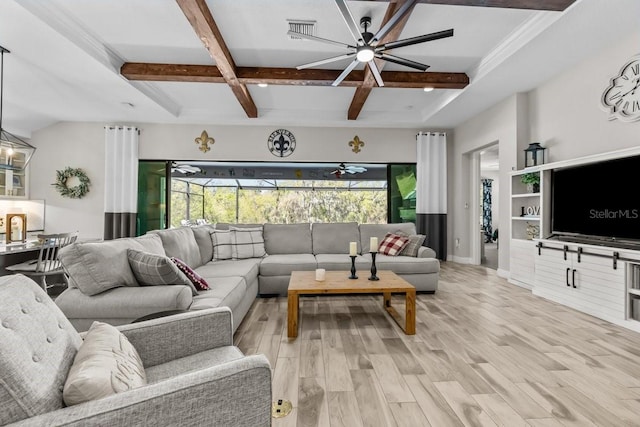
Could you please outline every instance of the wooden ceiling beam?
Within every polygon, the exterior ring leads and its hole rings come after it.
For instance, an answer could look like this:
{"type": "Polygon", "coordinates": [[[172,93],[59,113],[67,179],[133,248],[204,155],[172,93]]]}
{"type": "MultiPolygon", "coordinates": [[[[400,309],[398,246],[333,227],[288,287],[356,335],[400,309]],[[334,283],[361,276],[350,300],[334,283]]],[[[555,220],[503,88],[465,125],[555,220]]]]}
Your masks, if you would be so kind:
{"type": "MultiPolygon", "coordinates": [[[[553,11],[563,11],[573,4],[577,0],[418,0],[419,3],[428,4],[450,5],[469,6],[523,9],[553,11]]],[[[389,2],[389,0],[373,0],[376,1],[380,1],[389,2]]]]}
{"type": "Polygon", "coordinates": [[[186,82],[226,83],[225,79],[217,66],[207,65],[184,65],[168,64],[146,63],[124,63],[121,68],[120,73],[129,80],[142,81],[161,81],[186,82]]]}
{"type": "MultiPolygon", "coordinates": [[[[121,74],[128,80],[221,83],[226,82],[217,66],[143,63],[125,63],[121,68],[121,74]]],[[[242,85],[265,83],[273,85],[322,86],[330,86],[342,70],[308,69],[298,70],[294,68],[256,67],[237,67],[236,72],[236,78],[242,85]]],[[[439,89],[461,89],[469,85],[469,77],[464,73],[420,72],[407,72],[383,71],[381,74],[387,88],[421,88],[429,86],[439,89]]],[[[362,87],[365,76],[365,72],[361,70],[355,70],[343,80],[340,86],[347,87],[362,87]]]]}
{"type": "MultiPolygon", "coordinates": [[[[348,120],[356,120],[360,113],[372,89],[377,84],[373,75],[368,66],[365,69],[365,74],[363,84],[357,88],[355,92],[348,110],[347,116],[348,120]]],[[[398,40],[402,31],[407,23],[409,17],[413,11],[414,7],[411,7],[406,13],[380,41],[378,44],[383,44],[392,41],[398,40]]],[[[396,2],[390,2],[388,6],[384,17],[380,27],[382,27],[390,20],[398,9],[404,4],[405,0],[399,0],[396,2]]],[[[387,61],[375,59],[375,64],[381,72],[387,61]]],[[[383,77],[382,81],[386,83],[383,77]]]]}
{"type": "Polygon", "coordinates": [[[248,117],[254,118],[258,117],[257,108],[248,90],[244,84],[238,81],[236,74],[236,66],[227,46],[207,5],[205,0],[176,0],[185,15],[199,38],[202,42],[215,62],[218,69],[245,111],[248,117]]]}

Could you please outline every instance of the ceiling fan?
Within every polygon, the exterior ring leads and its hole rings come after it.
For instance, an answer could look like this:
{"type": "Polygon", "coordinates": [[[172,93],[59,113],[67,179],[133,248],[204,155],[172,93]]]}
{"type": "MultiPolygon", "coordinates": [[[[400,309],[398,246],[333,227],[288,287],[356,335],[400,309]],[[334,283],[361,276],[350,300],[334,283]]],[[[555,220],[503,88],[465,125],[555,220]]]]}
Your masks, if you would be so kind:
{"type": "Polygon", "coordinates": [[[367,170],[365,167],[352,165],[345,165],[344,163],[340,163],[340,164],[337,169],[333,170],[331,173],[335,175],[338,179],[339,178],[346,173],[352,174],[366,172],[367,170]]]}
{"type": "Polygon", "coordinates": [[[346,4],[346,0],[335,0],[345,22],[355,41],[355,45],[304,34],[290,30],[287,34],[301,38],[335,45],[348,48],[349,52],[345,54],[301,65],[295,68],[299,70],[313,67],[345,59],[352,58],[353,60],[336,79],[331,86],[338,86],[359,63],[366,63],[373,75],[379,88],[385,85],[374,59],[379,59],[416,69],[425,72],[431,66],[386,53],[387,50],[403,47],[453,36],[454,29],[450,29],[395,41],[380,44],[380,42],[419,0],[407,0],[386,23],[374,35],[367,30],[371,22],[371,17],[362,17],[359,22],[365,31],[360,32],[355,20],[346,4]]]}
{"type": "Polygon", "coordinates": [[[189,176],[199,173],[205,174],[205,172],[199,167],[186,164],[179,164],[176,162],[172,162],[171,168],[171,172],[177,172],[189,176]]]}

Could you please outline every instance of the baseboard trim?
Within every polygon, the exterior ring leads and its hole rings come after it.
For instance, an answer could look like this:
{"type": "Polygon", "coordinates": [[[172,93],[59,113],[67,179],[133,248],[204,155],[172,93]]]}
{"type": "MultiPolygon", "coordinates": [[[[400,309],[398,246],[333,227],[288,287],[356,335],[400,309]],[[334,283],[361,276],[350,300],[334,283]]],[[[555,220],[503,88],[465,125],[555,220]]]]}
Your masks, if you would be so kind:
{"type": "Polygon", "coordinates": [[[450,254],[448,255],[447,256],[447,261],[456,262],[456,263],[465,264],[471,264],[471,258],[469,257],[461,257],[450,254]]]}
{"type": "Polygon", "coordinates": [[[497,272],[497,276],[505,279],[509,279],[510,273],[508,270],[500,269],[498,269],[497,272]]]}
{"type": "Polygon", "coordinates": [[[529,284],[512,279],[508,279],[508,282],[512,284],[531,291],[533,290],[533,286],[529,284]]]}

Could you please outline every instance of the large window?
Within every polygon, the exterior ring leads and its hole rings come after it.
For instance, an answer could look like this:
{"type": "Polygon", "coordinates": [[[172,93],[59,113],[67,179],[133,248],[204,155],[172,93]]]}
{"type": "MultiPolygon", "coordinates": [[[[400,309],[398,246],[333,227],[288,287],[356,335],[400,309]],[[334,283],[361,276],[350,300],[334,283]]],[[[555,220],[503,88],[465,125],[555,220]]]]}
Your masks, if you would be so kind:
{"type": "Polygon", "coordinates": [[[386,223],[388,219],[386,165],[366,165],[365,172],[334,174],[335,164],[276,164],[260,164],[252,167],[245,164],[215,164],[207,169],[199,164],[204,173],[196,173],[189,176],[173,173],[172,182],[170,221],[173,227],[202,220],[211,223],[223,222],[236,223],[267,223],[336,222],[386,223]],[[254,179],[259,174],[277,176],[284,179],[254,179]],[[252,178],[237,177],[253,174],[252,178]]]}

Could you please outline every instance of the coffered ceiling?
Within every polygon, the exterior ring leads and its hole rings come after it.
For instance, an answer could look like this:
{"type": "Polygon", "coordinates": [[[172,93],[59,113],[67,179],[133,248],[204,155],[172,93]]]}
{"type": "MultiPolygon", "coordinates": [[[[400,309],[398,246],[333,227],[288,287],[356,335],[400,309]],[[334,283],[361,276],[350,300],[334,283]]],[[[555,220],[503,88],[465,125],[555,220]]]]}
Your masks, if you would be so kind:
{"type": "MultiPolygon", "coordinates": [[[[4,0],[0,6],[0,44],[12,52],[5,56],[5,92],[3,127],[24,136],[58,121],[75,121],[391,127],[453,127],[513,93],[528,90],[633,30],[640,10],[638,0],[617,0],[615,9],[627,11],[620,15],[604,0],[422,0],[412,7],[389,40],[403,39],[452,28],[455,36],[400,48],[392,54],[430,65],[426,73],[392,63],[383,63],[382,77],[386,87],[379,87],[362,63],[337,88],[330,85],[352,59],[297,71],[296,66],[347,53],[341,46],[306,40],[293,40],[287,35],[289,20],[315,21],[315,36],[351,44],[354,40],[334,0],[112,0],[105,2],[78,0],[4,0]],[[595,24],[615,18],[616,27],[595,24]],[[425,86],[436,87],[431,93],[422,91],[425,86]]],[[[383,1],[345,1],[357,22],[363,16],[372,17],[371,31],[375,33],[402,3],[383,1]]]]}

